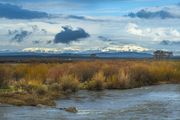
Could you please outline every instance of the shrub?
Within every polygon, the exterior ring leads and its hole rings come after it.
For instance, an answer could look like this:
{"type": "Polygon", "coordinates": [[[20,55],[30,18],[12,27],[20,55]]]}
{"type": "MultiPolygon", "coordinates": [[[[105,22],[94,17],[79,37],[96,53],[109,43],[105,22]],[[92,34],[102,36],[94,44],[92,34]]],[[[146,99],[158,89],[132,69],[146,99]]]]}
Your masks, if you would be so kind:
{"type": "Polygon", "coordinates": [[[87,82],[87,87],[86,85],[87,89],[92,90],[101,90],[105,89],[105,78],[103,72],[99,72],[95,74],[91,80],[87,82]]]}
{"type": "Polygon", "coordinates": [[[174,71],[174,75],[172,80],[170,80],[174,83],[180,83],[180,70],[175,69],[177,70],[174,71]]]}
{"type": "Polygon", "coordinates": [[[48,78],[47,82],[50,84],[58,81],[60,77],[61,77],[65,74],[68,74],[69,69],[67,64],[58,65],[60,64],[57,65],[52,67],[48,70],[48,78]]]}
{"type": "Polygon", "coordinates": [[[9,66],[0,66],[0,88],[4,88],[8,87],[8,84],[11,77],[12,73],[9,66]]]}
{"type": "Polygon", "coordinates": [[[153,75],[150,71],[148,67],[149,66],[138,64],[136,65],[131,67],[129,71],[129,74],[131,87],[138,87],[142,86],[151,85],[155,83],[156,82],[154,77],[153,76],[153,75]]]}
{"type": "Polygon", "coordinates": [[[104,75],[107,80],[113,77],[113,76],[118,74],[118,70],[119,68],[117,66],[113,65],[106,65],[104,66],[103,66],[102,70],[104,74],[104,75]]]}
{"type": "Polygon", "coordinates": [[[48,90],[54,92],[60,92],[61,89],[62,91],[61,85],[57,83],[54,83],[48,86],[48,90]]]}
{"type": "Polygon", "coordinates": [[[32,79],[40,81],[43,83],[45,82],[47,77],[48,69],[47,65],[43,64],[35,65],[37,64],[33,64],[29,66],[27,66],[27,67],[25,79],[28,80],[32,80],[32,79]]]}
{"type": "Polygon", "coordinates": [[[26,71],[25,73],[27,66],[28,65],[17,65],[15,66],[14,67],[13,74],[12,75],[13,79],[15,79],[17,81],[24,78],[26,74],[26,71]]]}
{"type": "Polygon", "coordinates": [[[91,80],[91,79],[96,72],[98,72],[99,68],[95,63],[80,62],[78,63],[72,67],[70,73],[74,74],[76,77],[77,75],[77,78],[81,81],[79,82],[84,82],[90,80],[91,80]]]}
{"type": "Polygon", "coordinates": [[[36,93],[34,94],[41,95],[46,95],[48,91],[48,87],[45,85],[39,85],[41,86],[37,86],[34,91],[36,93]]]}
{"type": "Polygon", "coordinates": [[[123,69],[120,69],[117,75],[114,75],[109,78],[107,82],[107,88],[112,89],[123,89],[131,87],[130,86],[130,82],[128,74],[127,75],[123,69]]]}
{"type": "Polygon", "coordinates": [[[61,86],[62,91],[67,92],[76,92],[79,88],[79,82],[77,78],[75,76],[71,75],[64,75],[60,78],[59,83],[61,86]]]}
{"type": "Polygon", "coordinates": [[[178,71],[176,67],[176,65],[175,67],[172,63],[168,62],[161,61],[159,62],[154,62],[149,65],[148,64],[149,70],[153,76],[155,82],[156,80],[157,84],[159,82],[167,82],[165,83],[170,82],[174,80],[177,79],[176,76],[176,71],[178,71]]]}

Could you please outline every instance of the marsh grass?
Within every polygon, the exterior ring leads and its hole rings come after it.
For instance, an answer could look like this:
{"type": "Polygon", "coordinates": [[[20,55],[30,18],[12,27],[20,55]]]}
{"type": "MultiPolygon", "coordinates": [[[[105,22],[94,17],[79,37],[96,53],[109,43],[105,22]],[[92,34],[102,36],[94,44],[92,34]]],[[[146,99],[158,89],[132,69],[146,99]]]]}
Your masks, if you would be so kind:
{"type": "Polygon", "coordinates": [[[102,71],[101,71],[99,72],[98,72],[95,74],[94,75],[91,79],[91,80],[86,83],[86,87],[84,88],[87,88],[89,90],[101,90],[105,89],[105,77],[102,71]]]}
{"type": "Polygon", "coordinates": [[[50,105],[54,105],[54,99],[58,98],[70,93],[78,91],[80,89],[96,90],[111,89],[126,89],[157,84],[166,83],[180,83],[180,61],[145,61],[141,60],[129,61],[121,60],[107,61],[100,60],[96,61],[82,61],[70,63],[56,64],[41,64],[43,63],[35,64],[0,64],[0,103],[5,103],[17,105],[34,105],[41,104],[50,105]]]}

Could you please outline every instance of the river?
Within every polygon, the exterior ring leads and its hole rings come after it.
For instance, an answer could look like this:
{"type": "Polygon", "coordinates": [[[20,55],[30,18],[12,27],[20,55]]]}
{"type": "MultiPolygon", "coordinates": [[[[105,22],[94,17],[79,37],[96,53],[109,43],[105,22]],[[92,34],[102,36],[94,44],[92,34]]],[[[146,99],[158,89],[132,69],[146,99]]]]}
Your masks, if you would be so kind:
{"type": "Polygon", "coordinates": [[[37,107],[19,107],[3,105],[0,105],[0,120],[180,120],[180,85],[169,84],[165,85],[159,85],[147,87],[138,88],[126,90],[106,90],[98,92],[92,91],[80,91],[74,94],[67,98],[56,101],[58,108],[75,106],[78,110],[78,113],[70,113],[60,110],[52,108],[47,107],[43,108],[37,107]]]}

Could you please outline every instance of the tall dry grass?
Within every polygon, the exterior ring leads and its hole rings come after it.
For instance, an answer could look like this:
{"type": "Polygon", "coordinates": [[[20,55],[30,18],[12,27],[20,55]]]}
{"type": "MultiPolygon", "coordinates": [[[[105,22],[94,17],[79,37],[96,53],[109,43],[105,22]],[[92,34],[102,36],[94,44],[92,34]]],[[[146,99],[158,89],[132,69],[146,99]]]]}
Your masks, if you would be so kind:
{"type": "Polygon", "coordinates": [[[12,86],[15,84],[22,84],[22,80],[25,85],[35,85],[33,86],[43,85],[60,84],[64,91],[68,87],[72,87],[74,92],[79,88],[79,84],[85,84],[90,89],[97,89],[98,85],[100,90],[106,88],[113,89],[130,88],[149,85],[156,84],[161,82],[178,83],[180,82],[180,61],[125,61],[117,60],[115,61],[86,61],[70,63],[58,64],[0,64],[0,88],[5,87],[12,86]]]}
{"type": "Polygon", "coordinates": [[[101,90],[105,89],[105,77],[103,72],[101,71],[100,71],[95,74],[94,75],[91,79],[92,80],[87,81],[86,83],[86,87],[84,87],[90,90],[101,90]]]}
{"type": "Polygon", "coordinates": [[[11,93],[18,93],[16,97],[20,99],[21,97],[24,99],[20,101],[24,104],[28,101],[31,101],[31,104],[36,104],[37,102],[30,97],[24,98],[22,96],[27,95],[28,96],[38,96],[38,101],[41,101],[41,103],[46,103],[47,98],[52,103],[51,99],[58,97],[62,93],[66,93],[75,92],[79,89],[97,90],[110,89],[125,89],[138,87],[156,84],[165,83],[180,83],[180,61],[146,61],[138,60],[134,61],[116,60],[112,61],[108,60],[100,61],[82,61],[70,63],[56,64],[50,63],[52,64],[0,64],[0,94],[0,98],[5,95],[4,93],[10,94],[11,93]],[[8,92],[2,92],[4,91],[10,91],[8,92]]]}

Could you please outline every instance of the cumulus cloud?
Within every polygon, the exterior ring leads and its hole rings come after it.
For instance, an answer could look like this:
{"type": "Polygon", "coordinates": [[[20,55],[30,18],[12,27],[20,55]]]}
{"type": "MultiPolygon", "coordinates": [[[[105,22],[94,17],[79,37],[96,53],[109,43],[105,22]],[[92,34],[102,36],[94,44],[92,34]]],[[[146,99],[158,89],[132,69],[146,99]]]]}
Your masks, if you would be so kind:
{"type": "Polygon", "coordinates": [[[103,41],[108,42],[112,41],[112,40],[106,37],[102,36],[98,36],[99,39],[103,41]]]}
{"type": "Polygon", "coordinates": [[[40,32],[46,34],[48,33],[46,29],[41,29],[37,26],[39,25],[34,25],[30,26],[32,27],[32,32],[40,32]]]}
{"type": "Polygon", "coordinates": [[[34,31],[38,31],[39,29],[37,25],[33,25],[31,26],[33,30],[34,31]]]}
{"type": "MultiPolygon", "coordinates": [[[[138,25],[133,23],[129,23],[127,27],[127,32],[128,32],[135,35],[139,36],[143,36],[143,32],[139,27],[138,25]]],[[[148,29],[148,31],[149,31],[149,30],[148,29]]]]}
{"type": "Polygon", "coordinates": [[[47,44],[51,44],[52,42],[53,41],[49,40],[45,43],[47,44]]]}
{"type": "Polygon", "coordinates": [[[127,15],[128,16],[132,18],[150,19],[156,19],[154,18],[165,19],[179,19],[180,17],[180,7],[177,3],[176,5],[163,6],[159,7],[147,7],[149,8],[140,9],[140,10],[136,12],[132,12],[127,15]]]}
{"type": "Polygon", "coordinates": [[[34,11],[29,10],[25,9],[24,9],[21,7],[14,5],[10,4],[6,4],[0,3],[0,18],[16,19],[31,19],[40,18],[44,18],[48,17],[48,14],[44,12],[34,11]]]}
{"type": "Polygon", "coordinates": [[[74,30],[69,26],[62,26],[63,31],[59,32],[61,33],[56,34],[55,38],[54,39],[54,43],[63,43],[67,44],[73,41],[78,41],[80,39],[84,38],[88,38],[90,36],[84,29],[80,28],[79,28],[75,30],[74,30]]]}
{"type": "Polygon", "coordinates": [[[45,34],[49,33],[46,31],[48,30],[43,29],[40,30],[45,34]]]}
{"type": "Polygon", "coordinates": [[[71,15],[62,15],[62,18],[69,19],[73,19],[86,21],[99,22],[103,22],[108,20],[106,20],[93,17],[91,17],[87,16],[89,17],[85,16],[71,15]]]}
{"type": "Polygon", "coordinates": [[[164,40],[160,42],[160,45],[180,45],[180,41],[172,41],[168,40],[164,40]]]}
{"type": "Polygon", "coordinates": [[[18,33],[18,30],[8,30],[8,35],[12,35],[18,33]]]}
{"type": "Polygon", "coordinates": [[[83,16],[70,15],[69,15],[64,18],[75,19],[82,20],[86,20],[87,18],[83,16]]]}
{"type": "Polygon", "coordinates": [[[28,25],[21,23],[22,24],[17,23],[17,25],[16,23],[14,27],[12,24],[11,24],[6,27],[9,28],[9,26],[12,26],[12,28],[4,31],[6,32],[7,30],[6,36],[9,37],[7,38],[11,40],[11,42],[18,42],[18,43],[22,42],[26,40],[31,41],[31,43],[35,44],[39,44],[38,41],[35,40],[42,40],[42,36],[43,36],[47,35],[48,37],[48,32],[45,28],[41,28],[43,27],[36,25],[38,24],[26,24],[28,25]]]}
{"type": "Polygon", "coordinates": [[[31,42],[34,44],[40,44],[40,41],[36,40],[31,42]]]}
{"type": "Polygon", "coordinates": [[[9,30],[8,33],[8,35],[13,36],[11,40],[16,42],[20,42],[24,41],[24,39],[28,37],[28,36],[32,34],[33,33],[25,30],[15,30],[13,31],[9,30]]]}
{"type": "Polygon", "coordinates": [[[155,41],[158,41],[164,39],[172,39],[172,37],[175,41],[175,39],[179,39],[180,35],[180,31],[178,31],[178,30],[174,28],[164,27],[159,27],[155,28],[147,27],[146,28],[138,26],[138,25],[133,23],[129,23],[127,26],[127,32],[129,33],[137,36],[150,38],[155,41]]]}
{"type": "Polygon", "coordinates": [[[179,18],[179,16],[176,16],[167,11],[163,10],[155,11],[151,12],[153,11],[148,11],[144,9],[141,10],[136,13],[132,13],[132,12],[128,14],[129,17],[136,18],[134,17],[146,19],[159,18],[163,19],[172,18],[179,18]]]}

